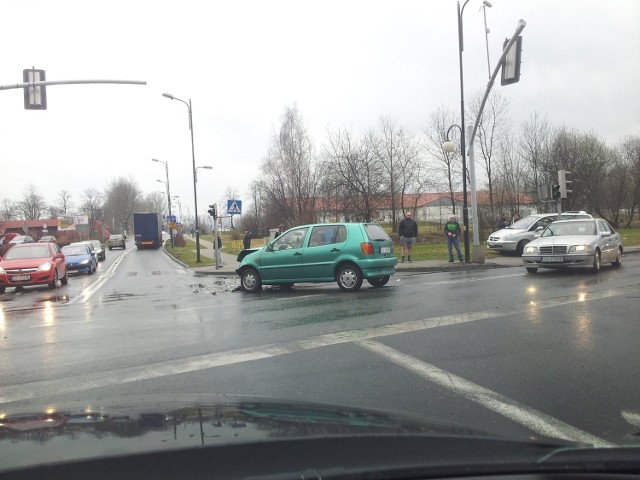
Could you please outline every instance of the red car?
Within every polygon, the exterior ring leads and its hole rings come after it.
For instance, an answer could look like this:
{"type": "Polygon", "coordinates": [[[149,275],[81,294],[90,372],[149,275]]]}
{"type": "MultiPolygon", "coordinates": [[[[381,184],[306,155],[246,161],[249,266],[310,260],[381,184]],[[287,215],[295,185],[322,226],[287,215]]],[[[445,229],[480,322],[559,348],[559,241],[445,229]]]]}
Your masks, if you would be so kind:
{"type": "Polygon", "coordinates": [[[55,288],[59,279],[63,285],[67,285],[67,269],[64,255],[55,243],[27,243],[12,246],[0,260],[0,293],[4,292],[7,287],[12,287],[36,285],[48,285],[51,289],[55,288]]]}

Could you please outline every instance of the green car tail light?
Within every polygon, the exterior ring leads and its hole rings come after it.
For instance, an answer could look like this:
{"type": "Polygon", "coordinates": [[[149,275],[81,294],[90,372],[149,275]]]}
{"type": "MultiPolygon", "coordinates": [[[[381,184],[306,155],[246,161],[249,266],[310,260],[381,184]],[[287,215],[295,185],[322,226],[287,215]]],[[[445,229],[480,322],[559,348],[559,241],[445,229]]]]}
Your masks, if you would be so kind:
{"type": "Polygon", "coordinates": [[[373,243],[369,242],[362,242],[360,245],[362,252],[366,255],[373,255],[374,253],[374,248],[373,243]]]}

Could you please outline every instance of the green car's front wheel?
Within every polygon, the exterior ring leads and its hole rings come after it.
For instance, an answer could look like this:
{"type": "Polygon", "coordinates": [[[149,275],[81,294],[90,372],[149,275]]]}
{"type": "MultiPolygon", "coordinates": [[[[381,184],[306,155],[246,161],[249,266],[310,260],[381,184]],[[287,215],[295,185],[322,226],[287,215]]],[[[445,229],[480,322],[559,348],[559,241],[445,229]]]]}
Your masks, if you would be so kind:
{"type": "Polygon", "coordinates": [[[254,293],[261,290],[262,284],[261,279],[259,273],[255,269],[251,267],[247,267],[242,271],[241,276],[241,282],[242,288],[246,291],[250,293],[254,293]]]}

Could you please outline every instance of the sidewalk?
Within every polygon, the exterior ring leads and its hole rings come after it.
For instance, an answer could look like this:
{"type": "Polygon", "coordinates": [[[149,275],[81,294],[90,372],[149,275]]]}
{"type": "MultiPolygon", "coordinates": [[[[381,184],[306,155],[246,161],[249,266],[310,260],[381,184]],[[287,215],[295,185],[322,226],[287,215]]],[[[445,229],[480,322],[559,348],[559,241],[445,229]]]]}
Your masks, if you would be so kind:
{"type": "MultiPolygon", "coordinates": [[[[521,258],[517,256],[499,255],[489,254],[484,263],[461,263],[459,262],[449,263],[447,259],[437,260],[428,260],[414,261],[411,263],[398,263],[396,266],[397,273],[440,272],[446,272],[476,270],[515,267],[523,267],[521,258]]],[[[216,269],[214,265],[192,268],[196,275],[208,275],[237,276],[236,270],[240,264],[236,259],[236,255],[228,254],[221,250],[221,255],[224,263],[223,267],[216,269]]],[[[201,250],[201,256],[210,259],[214,258],[213,243],[200,238],[201,250]]],[[[624,256],[640,253],[640,247],[627,247],[624,252],[624,256]]]]}

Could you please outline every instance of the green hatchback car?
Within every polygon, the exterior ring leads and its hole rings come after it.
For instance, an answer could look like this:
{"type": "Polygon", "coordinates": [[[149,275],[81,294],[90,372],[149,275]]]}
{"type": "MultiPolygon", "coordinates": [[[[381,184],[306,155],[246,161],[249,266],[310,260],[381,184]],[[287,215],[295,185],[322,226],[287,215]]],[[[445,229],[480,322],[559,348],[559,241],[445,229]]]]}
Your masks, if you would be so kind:
{"type": "Polygon", "coordinates": [[[365,279],[374,287],[383,287],[395,272],[396,259],[391,238],[377,223],[336,223],[334,224],[316,224],[300,226],[289,229],[263,247],[257,250],[243,250],[239,255],[240,267],[235,271],[240,275],[242,288],[248,292],[256,292],[261,290],[262,285],[277,285],[284,289],[290,288],[294,283],[336,282],[343,291],[357,291],[365,279]]]}

